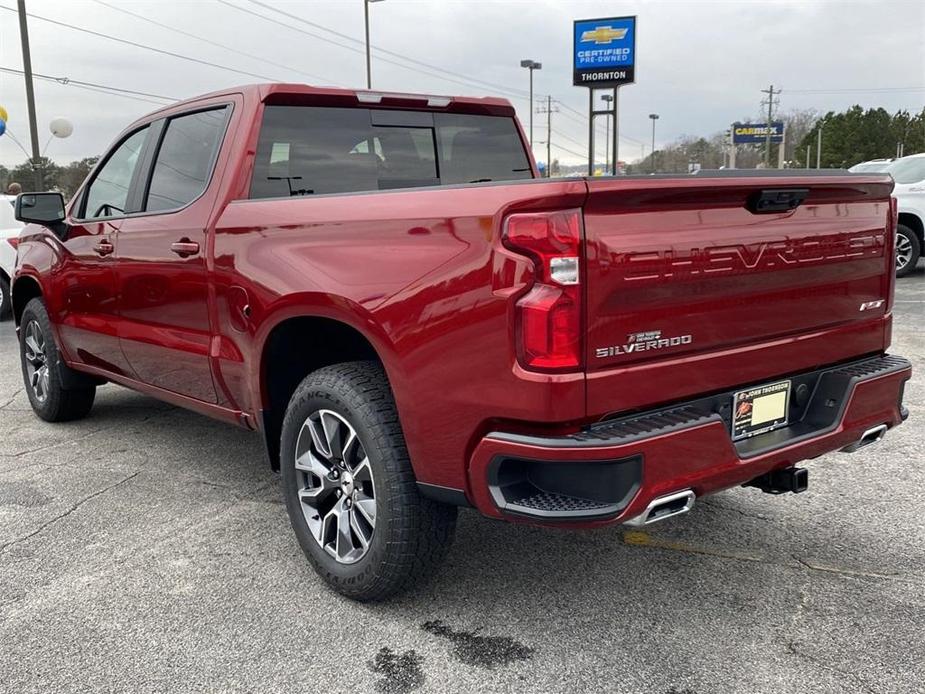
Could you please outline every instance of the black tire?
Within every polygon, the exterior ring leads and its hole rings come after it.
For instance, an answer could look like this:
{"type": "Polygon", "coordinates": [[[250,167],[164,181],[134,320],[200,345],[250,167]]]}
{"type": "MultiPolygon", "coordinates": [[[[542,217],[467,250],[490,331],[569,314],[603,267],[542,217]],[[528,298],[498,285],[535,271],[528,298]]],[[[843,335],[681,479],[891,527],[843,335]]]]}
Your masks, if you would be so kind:
{"type": "Polygon", "coordinates": [[[921,254],[921,244],[920,240],[914,231],[909,227],[900,223],[897,228],[897,236],[896,245],[898,250],[903,242],[908,244],[909,253],[907,261],[901,268],[899,265],[899,259],[897,253],[897,260],[896,277],[904,277],[914,272],[921,254]]]}
{"type": "Polygon", "coordinates": [[[10,318],[12,306],[9,281],[3,273],[0,273],[0,322],[10,318]]]}
{"type": "MultiPolygon", "coordinates": [[[[378,601],[423,584],[435,574],[449,550],[455,531],[457,508],[424,498],[418,490],[389,384],[381,366],[374,362],[349,362],[319,369],[305,378],[292,396],[283,422],[281,445],[281,469],[285,501],[293,529],[303,551],[317,572],[332,589],[349,598],[360,601],[378,601]],[[375,523],[364,556],[346,565],[327,552],[309,527],[306,517],[314,509],[305,506],[299,495],[307,477],[295,465],[299,436],[311,416],[323,410],[334,413],[352,427],[369,463],[375,484],[375,523]]],[[[347,496],[337,487],[330,492],[346,502],[347,496]]]]}
{"type": "Polygon", "coordinates": [[[91,409],[95,398],[95,386],[86,386],[66,388],[62,385],[73,372],[61,360],[45,305],[39,297],[30,300],[24,310],[20,324],[20,349],[22,370],[25,388],[34,412],[42,419],[49,422],[61,422],[75,420],[85,417],[91,409]],[[37,386],[33,381],[29,372],[36,373],[36,361],[26,356],[32,351],[27,344],[33,324],[40,330],[43,338],[43,363],[47,368],[47,378],[41,379],[43,385],[37,386]]]}

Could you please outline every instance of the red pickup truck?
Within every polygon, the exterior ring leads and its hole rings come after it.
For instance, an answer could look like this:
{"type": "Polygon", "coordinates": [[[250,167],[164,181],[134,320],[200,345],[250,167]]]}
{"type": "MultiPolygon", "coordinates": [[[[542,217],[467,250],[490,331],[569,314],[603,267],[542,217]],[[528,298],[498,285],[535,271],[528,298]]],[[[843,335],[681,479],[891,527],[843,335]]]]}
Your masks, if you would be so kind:
{"type": "Polygon", "coordinates": [[[143,118],[122,133],[67,207],[56,193],[21,194],[16,214],[24,222],[12,292],[25,383],[35,413],[51,422],[86,416],[101,382],[115,383],[263,434],[271,465],[280,471],[291,524],[308,559],[331,586],[356,600],[382,599],[433,574],[453,538],[458,506],[470,506],[495,519],[574,527],[652,523],[688,511],[697,497],[742,484],[773,493],[803,491],[808,480],[798,461],[874,443],[908,416],[901,400],[910,362],[889,354],[896,215],[891,179],[881,174],[721,172],[684,176],[540,179],[511,105],[500,99],[451,98],[270,84],[234,89],[175,104],[143,118]]]}

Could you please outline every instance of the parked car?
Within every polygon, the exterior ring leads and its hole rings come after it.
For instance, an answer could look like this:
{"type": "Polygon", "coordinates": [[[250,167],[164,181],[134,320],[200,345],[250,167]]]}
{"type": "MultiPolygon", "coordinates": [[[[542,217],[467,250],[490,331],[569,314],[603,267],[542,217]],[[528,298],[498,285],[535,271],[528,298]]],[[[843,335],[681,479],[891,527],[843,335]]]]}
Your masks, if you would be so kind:
{"type": "Polygon", "coordinates": [[[876,159],[859,163],[849,168],[848,171],[855,173],[870,173],[881,172],[887,169],[893,160],[891,159],[876,159]]]}
{"type": "Polygon", "coordinates": [[[99,385],[107,380],[262,434],[272,466],[280,471],[289,519],[303,551],[325,581],[351,599],[378,600],[420,582],[436,571],[452,540],[459,506],[473,506],[490,518],[580,529],[618,523],[644,525],[682,514],[704,495],[746,484],[774,494],[806,490],[807,471],[794,465],[831,451],[863,449],[907,418],[902,399],[910,362],[889,354],[896,222],[890,176],[878,174],[725,171],[688,176],[539,179],[515,111],[506,100],[404,95],[274,84],[234,89],[175,104],[137,121],[121,134],[67,207],[56,193],[23,194],[17,201],[19,219],[29,223],[21,238],[12,294],[26,391],[36,415],[50,422],[87,416],[99,385]]]}
{"type": "Polygon", "coordinates": [[[13,205],[16,196],[0,195],[0,321],[8,319],[11,314],[10,281],[14,270],[18,237],[23,225],[15,217],[13,205]]]}
{"type": "Polygon", "coordinates": [[[896,273],[898,277],[906,276],[914,271],[921,256],[922,249],[925,244],[925,153],[904,157],[894,161],[885,171],[893,177],[895,184],[893,194],[898,202],[898,221],[896,245],[896,273]]]}

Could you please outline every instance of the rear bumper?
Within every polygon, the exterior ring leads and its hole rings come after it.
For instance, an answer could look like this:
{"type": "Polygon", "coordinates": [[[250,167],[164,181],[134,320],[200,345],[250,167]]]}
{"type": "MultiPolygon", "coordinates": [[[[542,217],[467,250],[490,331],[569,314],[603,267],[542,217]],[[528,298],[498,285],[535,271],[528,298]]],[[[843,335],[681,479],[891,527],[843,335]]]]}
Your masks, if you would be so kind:
{"type": "Polygon", "coordinates": [[[899,425],[909,415],[902,405],[904,383],[911,377],[911,363],[900,357],[886,355],[792,376],[793,385],[806,384],[802,401],[794,403],[788,427],[733,443],[728,422],[732,391],[677,404],[672,407],[605,422],[575,434],[545,438],[494,431],[483,438],[474,450],[468,471],[472,501],[487,516],[545,524],[595,525],[625,522],[640,516],[655,499],[688,490],[698,497],[742,484],[772,470],[784,468],[831,451],[856,449],[866,434],[865,443],[877,441],[884,431],[899,425]]]}

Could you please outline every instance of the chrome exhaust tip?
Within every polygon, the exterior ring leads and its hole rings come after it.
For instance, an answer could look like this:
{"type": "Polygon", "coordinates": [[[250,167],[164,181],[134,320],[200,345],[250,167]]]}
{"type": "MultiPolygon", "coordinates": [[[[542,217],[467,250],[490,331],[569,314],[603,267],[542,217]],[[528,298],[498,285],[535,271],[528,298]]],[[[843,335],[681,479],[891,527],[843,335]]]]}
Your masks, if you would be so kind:
{"type": "Polygon", "coordinates": [[[841,449],[841,451],[850,453],[872,444],[877,443],[883,439],[888,429],[887,424],[881,424],[865,431],[859,439],[854,443],[841,449]]]}
{"type": "Polygon", "coordinates": [[[644,512],[624,522],[626,526],[638,527],[647,525],[688,512],[693,507],[696,497],[692,490],[686,490],[656,498],[647,506],[644,512]]]}

